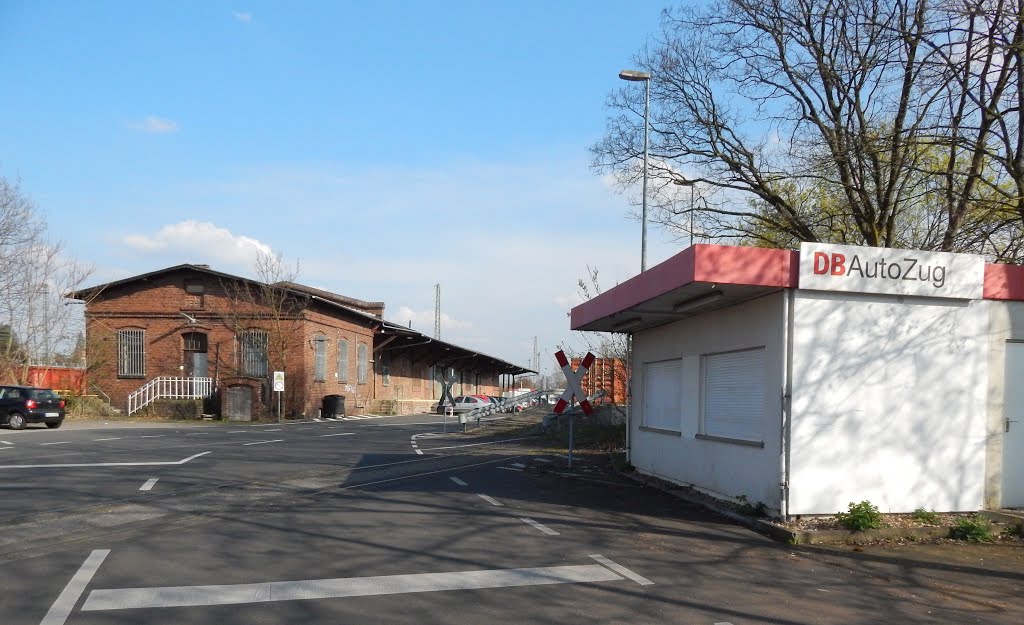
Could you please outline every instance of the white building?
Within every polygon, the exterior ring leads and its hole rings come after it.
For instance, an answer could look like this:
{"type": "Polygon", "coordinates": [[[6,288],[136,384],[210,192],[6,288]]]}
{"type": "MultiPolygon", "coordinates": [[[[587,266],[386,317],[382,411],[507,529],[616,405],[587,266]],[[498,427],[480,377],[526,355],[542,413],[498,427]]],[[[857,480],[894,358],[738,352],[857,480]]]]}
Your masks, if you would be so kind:
{"type": "Polygon", "coordinates": [[[572,310],[571,329],[633,333],[629,459],[640,472],[723,496],[761,502],[780,515],[833,514],[853,502],[869,500],[885,512],[905,512],[920,507],[942,511],[963,511],[1024,505],[1024,267],[985,264],[981,256],[813,244],[804,244],[800,252],[698,244],[572,310]]]}

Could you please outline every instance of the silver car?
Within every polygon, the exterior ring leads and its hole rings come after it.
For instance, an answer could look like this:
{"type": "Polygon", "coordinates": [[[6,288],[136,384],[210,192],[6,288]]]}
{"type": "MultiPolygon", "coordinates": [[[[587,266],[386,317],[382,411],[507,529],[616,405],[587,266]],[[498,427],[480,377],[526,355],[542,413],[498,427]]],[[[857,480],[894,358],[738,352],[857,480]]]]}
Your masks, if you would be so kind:
{"type": "MultiPolygon", "coordinates": [[[[490,400],[485,396],[458,396],[454,398],[453,411],[456,414],[468,412],[472,410],[490,405],[490,400]]],[[[445,414],[449,405],[442,399],[436,407],[437,414],[445,414]]]]}

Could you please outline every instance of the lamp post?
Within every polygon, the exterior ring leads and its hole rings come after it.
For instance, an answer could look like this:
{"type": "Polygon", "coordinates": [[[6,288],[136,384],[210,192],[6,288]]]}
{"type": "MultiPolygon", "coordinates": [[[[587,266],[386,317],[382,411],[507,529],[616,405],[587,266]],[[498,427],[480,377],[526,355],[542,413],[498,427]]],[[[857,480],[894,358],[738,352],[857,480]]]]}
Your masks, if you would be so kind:
{"type": "Polygon", "coordinates": [[[693,230],[694,226],[693,220],[694,206],[694,190],[695,182],[684,178],[677,178],[672,181],[676,185],[690,187],[689,220],[689,244],[692,248],[694,241],[694,234],[693,230]]]}
{"type": "Polygon", "coordinates": [[[650,83],[651,77],[650,73],[634,70],[622,70],[619,74],[620,79],[633,82],[645,82],[644,135],[642,201],[641,274],[646,268],[647,214],[648,154],[649,103],[650,99],[650,83]]]}

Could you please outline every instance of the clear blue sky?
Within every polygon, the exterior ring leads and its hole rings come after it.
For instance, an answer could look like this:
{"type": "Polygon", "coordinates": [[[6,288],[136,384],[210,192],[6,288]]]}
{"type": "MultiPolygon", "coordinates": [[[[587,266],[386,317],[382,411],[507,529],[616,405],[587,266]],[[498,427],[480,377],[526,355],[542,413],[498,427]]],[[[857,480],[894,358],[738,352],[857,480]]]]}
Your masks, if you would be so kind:
{"type": "MultiPolygon", "coordinates": [[[[222,271],[250,275],[256,248],[276,250],[301,267],[300,282],[359,298],[386,301],[386,317],[429,333],[433,330],[434,284],[442,284],[443,339],[526,365],[537,335],[546,371],[556,342],[572,341],[565,312],[578,301],[576,281],[597,265],[607,287],[639,270],[639,224],[628,217],[629,198],[590,171],[588,149],[604,132],[607,93],[626,85],[616,77],[657,28],[663,3],[590,0],[554,2],[222,2],[217,0],[160,2],[72,2],[0,0],[0,73],[5,79],[0,105],[0,175],[20,181],[72,256],[97,268],[92,284],[186,262],[206,263],[222,271]]],[[[649,266],[680,249],[651,233],[649,266]]]]}

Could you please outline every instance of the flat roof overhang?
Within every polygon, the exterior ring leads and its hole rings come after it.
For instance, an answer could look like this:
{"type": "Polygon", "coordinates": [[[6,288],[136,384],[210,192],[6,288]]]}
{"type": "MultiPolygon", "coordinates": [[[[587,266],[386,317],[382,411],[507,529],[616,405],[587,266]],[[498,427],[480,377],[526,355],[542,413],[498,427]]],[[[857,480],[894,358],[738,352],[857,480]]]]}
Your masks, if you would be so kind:
{"type": "Polygon", "coordinates": [[[697,244],[571,310],[571,330],[629,332],[646,329],[698,314],[735,305],[797,285],[799,252],[787,250],[703,244],[697,244]]]}
{"type": "MultiPolygon", "coordinates": [[[[799,251],[720,245],[696,244],[660,264],[573,308],[571,312],[571,330],[614,332],[634,332],[651,328],[694,315],[728,307],[788,288],[799,288],[799,251]]],[[[986,263],[983,293],[984,300],[1024,301],[1024,266],[986,263]]]]}

